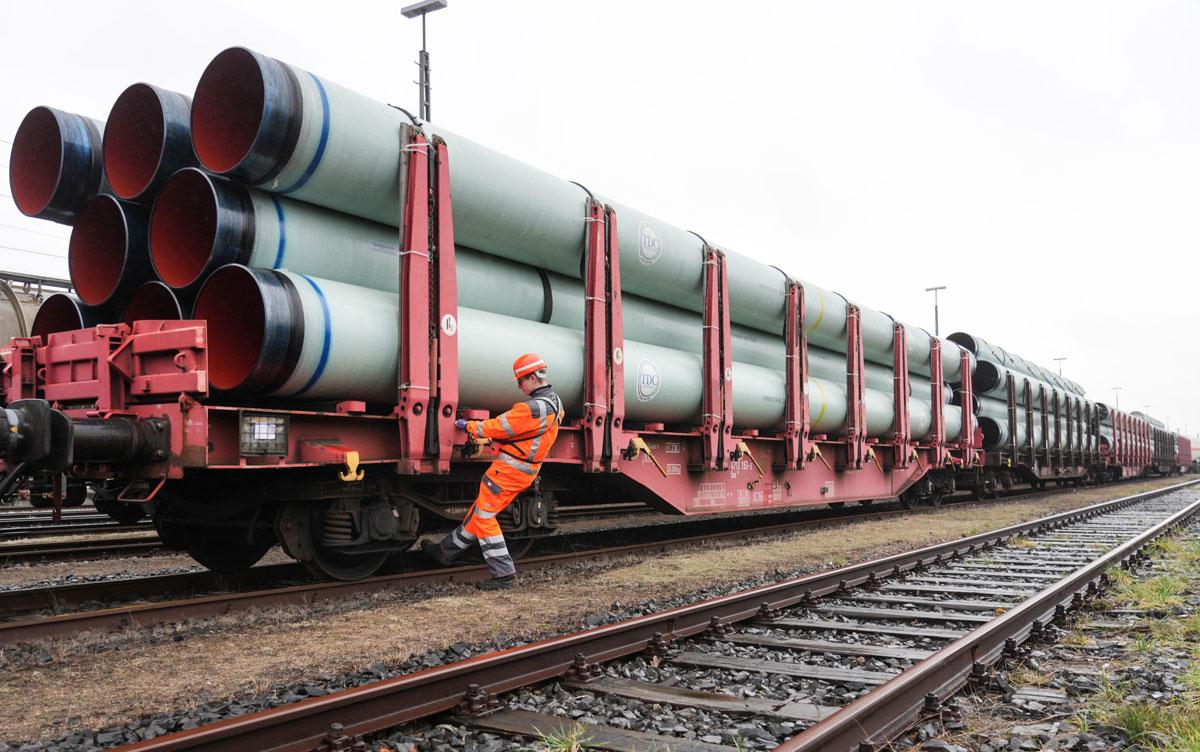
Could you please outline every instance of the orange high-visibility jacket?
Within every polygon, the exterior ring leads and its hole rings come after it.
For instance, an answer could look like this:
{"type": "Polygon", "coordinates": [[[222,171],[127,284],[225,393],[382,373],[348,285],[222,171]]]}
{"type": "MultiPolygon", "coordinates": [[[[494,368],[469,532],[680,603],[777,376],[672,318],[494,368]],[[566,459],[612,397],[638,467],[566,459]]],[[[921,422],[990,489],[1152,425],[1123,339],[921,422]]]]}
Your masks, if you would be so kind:
{"type": "Polygon", "coordinates": [[[563,403],[548,384],[534,391],[528,400],[514,404],[510,410],[494,418],[482,421],[468,421],[466,431],[472,436],[491,439],[495,445],[501,460],[521,471],[534,475],[555,441],[564,413],[563,403]]]}

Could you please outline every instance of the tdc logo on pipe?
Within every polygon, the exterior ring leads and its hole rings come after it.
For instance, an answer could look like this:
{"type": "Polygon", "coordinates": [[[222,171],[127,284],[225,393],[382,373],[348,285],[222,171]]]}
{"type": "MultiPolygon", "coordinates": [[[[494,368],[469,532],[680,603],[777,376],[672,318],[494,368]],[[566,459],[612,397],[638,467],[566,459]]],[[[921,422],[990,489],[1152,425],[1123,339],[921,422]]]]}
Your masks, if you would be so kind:
{"type": "Polygon", "coordinates": [[[656,262],[663,252],[663,243],[657,230],[648,222],[642,221],[639,226],[638,251],[640,261],[647,266],[656,262]]]}
{"type": "Polygon", "coordinates": [[[657,394],[661,387],[661,376],[658,368],[653,362],[644,359],[639,362],[637,378],[637,400],[644,402],[652,400],[657,394]]]}

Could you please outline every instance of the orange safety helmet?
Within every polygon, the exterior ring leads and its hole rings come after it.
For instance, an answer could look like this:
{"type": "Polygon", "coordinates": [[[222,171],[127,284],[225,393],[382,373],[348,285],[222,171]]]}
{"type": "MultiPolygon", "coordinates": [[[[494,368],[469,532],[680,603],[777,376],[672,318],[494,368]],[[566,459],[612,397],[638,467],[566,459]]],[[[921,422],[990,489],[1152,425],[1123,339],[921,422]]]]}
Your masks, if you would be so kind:
{"type": "Polygon", "coordinates": [[[544,372],[547,367],[545,362],[539,355],[532,353],[526,353],[517,358],[513,365],[514,377],[518,380],[532,373],[540,371],[544,372]]]}

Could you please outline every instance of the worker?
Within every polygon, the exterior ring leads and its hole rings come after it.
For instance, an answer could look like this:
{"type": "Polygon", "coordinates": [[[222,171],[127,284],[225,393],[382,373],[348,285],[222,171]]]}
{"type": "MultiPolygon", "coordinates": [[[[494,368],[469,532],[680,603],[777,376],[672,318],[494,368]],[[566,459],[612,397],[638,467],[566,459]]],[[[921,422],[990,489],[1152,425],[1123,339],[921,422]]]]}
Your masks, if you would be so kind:
{"type": "Polygon", "coordinates": [[[563,403],[547,381],[547,365],[537,354],[528,353],[519,357],[512,366],[517,385],[528,397],[497,417],[482,421],[458,419],[455,424],[471,437],[490,440],[495,457],[481,480],[477,498],[460,525],[438,544],[427,540],[422,542],[422,550],[441,565],[450,565],[477,540],[492,578],[479,584],[480,590],[510,589],[515,582],[515,565],[508,551],[497,517],[514,499],[534,482],[544,459],[555,441],[564,413],[563,403]]]}

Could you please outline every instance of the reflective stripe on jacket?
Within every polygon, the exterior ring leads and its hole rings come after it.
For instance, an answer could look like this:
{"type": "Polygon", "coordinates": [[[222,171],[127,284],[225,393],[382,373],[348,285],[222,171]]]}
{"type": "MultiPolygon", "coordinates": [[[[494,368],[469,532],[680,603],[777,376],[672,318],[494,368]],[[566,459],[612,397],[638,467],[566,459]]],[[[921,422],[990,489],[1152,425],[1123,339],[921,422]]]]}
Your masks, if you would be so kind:
{"type": "Polygon", "coordinates": [[[517,403],[508,411],[496,417],[483,421],[468,421],[466,430],[472,436],[491,439],[503,457],[509,458],[509,464],[530,474],[535,474],[540,463],[544,460],[555,440],[564,414],[563,403],[548,384],[534,391],[526,401],[517,403]]]}

